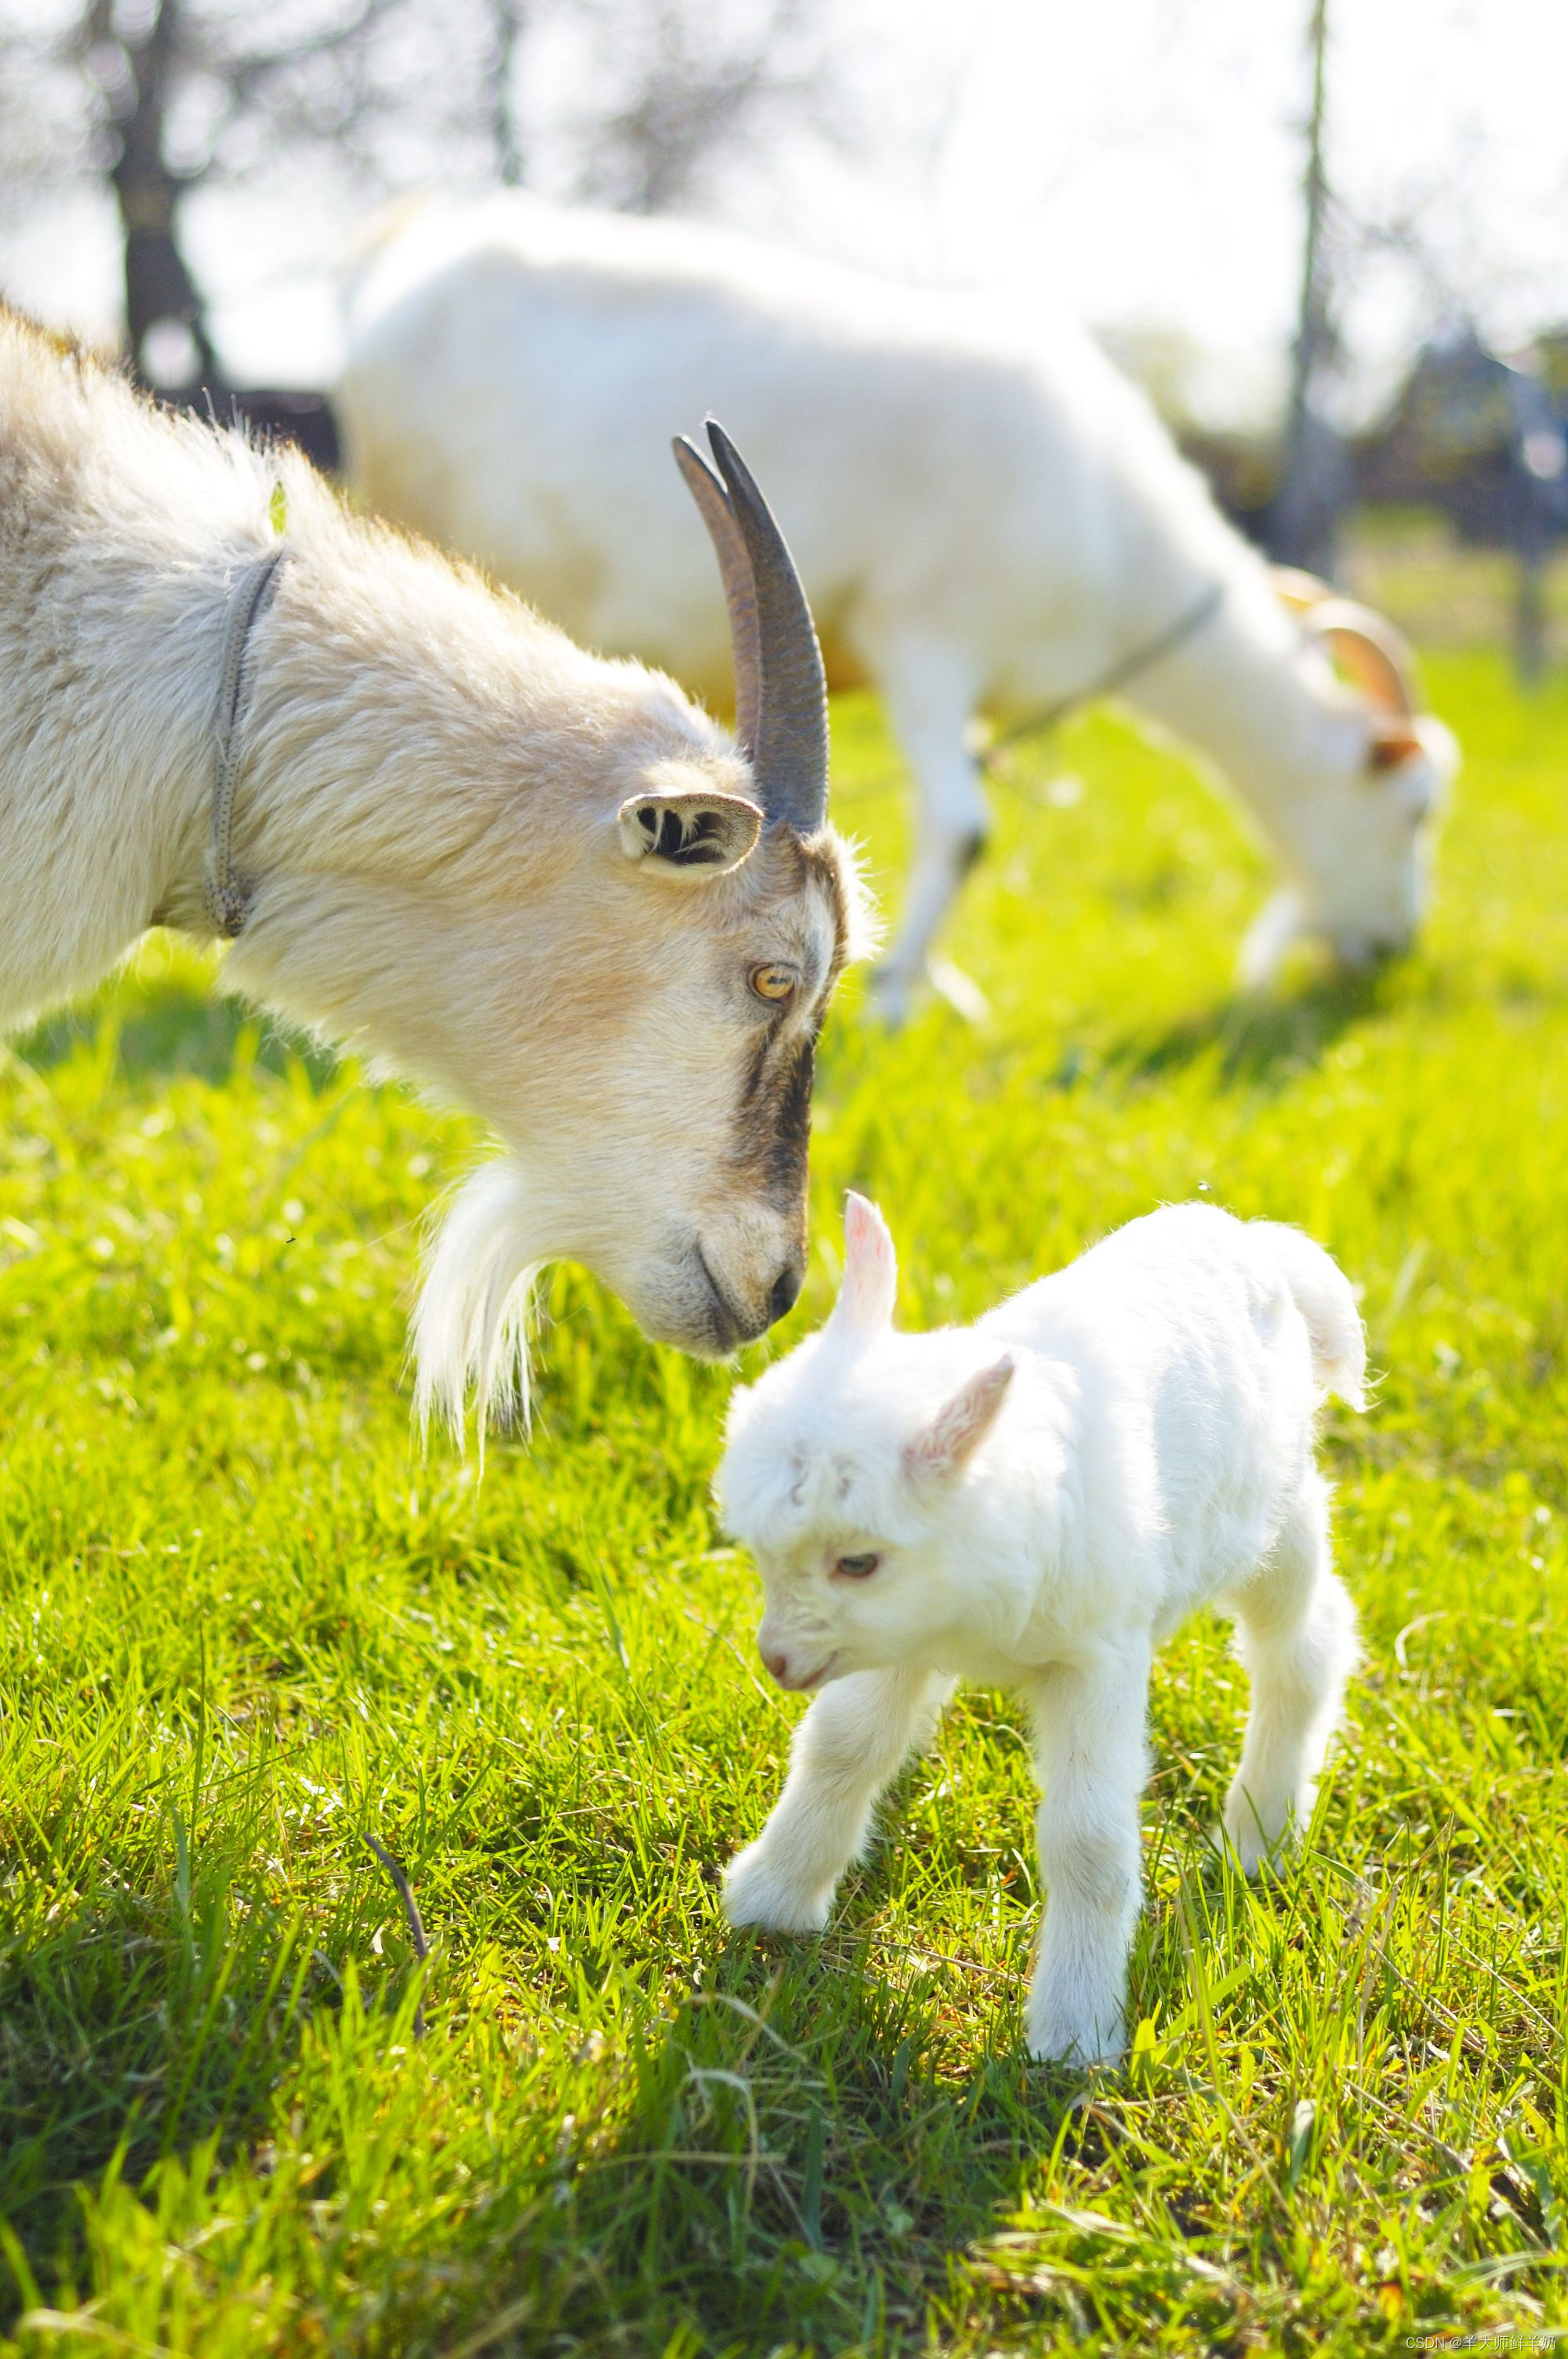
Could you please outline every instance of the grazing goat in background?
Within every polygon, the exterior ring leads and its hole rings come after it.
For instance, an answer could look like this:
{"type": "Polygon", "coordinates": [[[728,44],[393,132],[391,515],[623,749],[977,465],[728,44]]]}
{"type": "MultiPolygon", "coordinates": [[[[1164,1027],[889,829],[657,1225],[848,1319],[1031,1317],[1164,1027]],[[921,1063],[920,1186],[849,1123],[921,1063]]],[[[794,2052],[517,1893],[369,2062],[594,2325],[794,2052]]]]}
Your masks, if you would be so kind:
{"type": "Polygon", "coordinates": [[[522,195],[397,216],[366,254],[351,293],[348,361],[337,396],[352,482],[372,506],[480,560],[591,645],[663,663],[697,688],[721,681],[724,615],[684,526],[663,452],[663,420],[713,408],[734,426],[774,497],[819,622],[834,679],[873,682],[914,772],[921,802],[916,856],[900,936],[876,984],[887,1013],[899,1016],[989,821],[970,729],[977,713],[1012,722],[1116,688],[1218,766],[1242,799],[1286,881],[1249,936],[1243,973],[1261,981],[1298,933],[1323,936],[1347,963],[1409,942],[1425,900],[1426,825],[1457,762],[1449,733],[1418,711],[1409,659],[1385,623],[1310,585],[1307,612],[1287,612],[1262,561],[1225,523],[1144,401],[1081,332],[1062,319],[1039,334],[975,301],[901,288],[697,226],[557,212],[522,195]]]}
{"type": "Polygon", "coordinates": [[[151,924],[235,935],[226,982],[481,1114],[510,1150],[468,1183],[436,1253],[416,1322],[422,1401],[461,1416],[468,1376],[505,1397],[522,1378],[521,1296],[529,1264],[571,1254],[604,1276],[649,1333],[709,1354],[760,1333],[794,1301],[804,1268],[807,1134],[814,1045],[835,977],[855,948],[860,902],[851,864],[826,822],[827,723],[820,657],[789,555],[743,464],[716,429],[717,476],[687,445],[678,455],[717,547],[734,615],[740,751],[667,678],[587,655],[526,608],[396,533],[353,517],[301,458],[157,412],[110,371],[0,312],[0,1023],[11,1025],[94,984],[151,924]]]}
{"type": "Polygon", "coordinates": [[[957,1678],[1021,1688],[1033,1711],[1043,1795],[1036,1828],[1047,1904],[1026,2025],[1033,2054],[1084,2062],[1114,2058],[1125,2046],[1125,1963],[1141,1902],[1140,1814],[1151,1656],[1197,1605],[1213,1600],[1237,1618],[1252,1694],[1243,1754],[1225,1810],[1224,1832],[1248,1872],[1312,1811],[1315,1779],[1355,1655],[1353,1608],[1328,1560],[1328,1495],[1314,1463],[1314,1419],[1325,1387],[1361,1408],[1365,1343],[1349,1286],[1329,1256],[1298,1231],[1191,1204],[1134,1222],[964,1331],[896,1334],[892,1241],[874,1207],[849,1198],[843,1289],[827,1325],[734,1399],[718,1491],[725,1519],[758,1560],[767,1602],[758,1647],[777,1681],[818,1696],[796,1732],[785,1790],[759,1839],[730,1866],[724,1897],[730,1921],[784,1930],[820,1930],[840,1874],[867,1843],[874,1802],[913,1746],[928,1737],[957,1678]]]}

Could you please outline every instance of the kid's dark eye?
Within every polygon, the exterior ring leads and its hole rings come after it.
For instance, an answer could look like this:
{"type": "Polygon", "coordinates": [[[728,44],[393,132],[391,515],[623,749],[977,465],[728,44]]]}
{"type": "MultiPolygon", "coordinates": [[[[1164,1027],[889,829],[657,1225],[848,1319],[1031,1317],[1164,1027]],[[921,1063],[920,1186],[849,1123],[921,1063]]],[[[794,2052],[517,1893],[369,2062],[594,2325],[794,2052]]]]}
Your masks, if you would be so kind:
{"type": "Polygon", "coordinates": [[[865,1580],[876,1571],[881,1560],[879,1553],[870,1552],[842,1556],[837,1560],[834,1569],[836,1574],[853,1580],[865,1580]]]}

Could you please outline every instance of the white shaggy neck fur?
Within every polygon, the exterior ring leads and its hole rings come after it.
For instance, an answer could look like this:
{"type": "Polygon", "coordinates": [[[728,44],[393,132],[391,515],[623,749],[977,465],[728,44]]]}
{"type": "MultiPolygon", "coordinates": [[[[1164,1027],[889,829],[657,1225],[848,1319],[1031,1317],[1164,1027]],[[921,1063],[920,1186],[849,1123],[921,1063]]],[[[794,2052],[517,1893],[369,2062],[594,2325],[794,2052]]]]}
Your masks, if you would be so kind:
{"type": "Polygon", "coordinates": [[[569,1253],[600,1271],[650,1332],[708,1353],[760,1332],[797,1281],[804,1248],[805,1127],[811,1043],[861,918],[852,868],[836,837],[762,826],[752,772],[720,731],[665,677],[587,655],[526,609],[427,549],[352,516],[301,458],[157,413],[112,374],[0,313],[0,1024],[10,1026],[93,984],[156,919],[203,935],[222,648],[233,584],[275,542],[272,505],[280,487],[290,560],[249,637],[234,816],[234,867],[253,899],[224,981],[487,1118],[513,1159],[473,1181],[435,1259],[417,1324],[421,1404],[460,1415],[470,1375],[482,1394],[516,1392],[521,1273],[541,1258],[569,1253]],[[627,805],[701,819],[725,847],[722,864],[678,866],[624,821],[627,805]],[[799,986],[782,1014],[748,991],[747,975],[764,962],[792,967],[799,986]]]}
{"type": "Polygon", "coordinates": [[[876,1799],[960,1678],[1019,1688],[1033,1710],[1043,1797],[1036,1829],[1048,1904],[1026,2018],[1032,2052],[1081,2063],[1115,2058],[1125,2045],[1125,1964],[1141,1899],[1138,1797],[1146,1776],[1147,1690],[1152,1652],[1206,1600],[1235,1616],[1253,1695],[1241,1762],[1225,1804],[1224,1834],[1249,1872],[1312,1812],[1317,1775],[1355,1654],[1353,1608],[1329,1564],[1328,1494],[1313,1461],[1314,1416],[1325,1389],[1363,1407],[1364,1340],[1349,1286],[1327,1255],[1297,1231],[1196,1205],[1169,1208],[1131,1224],[966,1330],[901,1335],[892,1326],[896,1275],[892,1239],[874,1207],[849,1198],[844,1290],[827,1326],[734,1400],[718,1490],[726,1521],[756,1556],[767,1601],[758,1645],[775,1679],[817,1696],[796,1732],[785,1790],[759,1839],[730,1866],[725,1902],[732,1922],[819,1930],[845,1866],[867,1846],[876,1799]]]}

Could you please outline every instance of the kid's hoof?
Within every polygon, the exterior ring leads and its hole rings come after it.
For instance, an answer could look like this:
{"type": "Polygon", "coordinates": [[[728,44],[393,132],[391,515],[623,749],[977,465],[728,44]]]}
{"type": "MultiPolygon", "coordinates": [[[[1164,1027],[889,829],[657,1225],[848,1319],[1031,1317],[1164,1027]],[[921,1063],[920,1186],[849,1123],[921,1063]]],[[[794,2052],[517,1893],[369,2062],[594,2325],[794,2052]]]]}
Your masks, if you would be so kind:
{"type": "Polygon", "coordinates": [[[818,1933],[827,1926],[833,1892],[805,1892],[778,1875],[754,1845],[738,1854],[724,1875],[723,1904],[727,1919],[735,1928],[752,1927],[775,1932],[818,1933]]]}
{"type": "Polygon", "coordinates": [[[1294,1825],[1290,1820],[1271,1839],[1265,1834],[1249,1800],[1243,1799],[1239,1804],[1228,1802],[1222,1823],[1211,1830],[1214,1847],[1223,1855],[1231,1855],[1248,1880],[1255,1880],[1267,1869],[1277,1865],[1281,1855],[1290,1847],[1294,1825]]]}
{"type": "Polygon", "coordinates": [[[1048,2017],[1039,2022],[1031,2022],[1028,2036],[1028,2051],[1034,2060],[1081,2070],[1118,2064],[1126,2053],[1127,2042],[1125,2024],[1119,2017],[1107,2028],[1048,2017]]]}
{"type": "Polygon", "coordinates": [[[1029,2052],[1038,2060],[1084,2068],[1119,2062],[1128,2044],[1122,1994],[1118,1986],[1094,1988],[1087,1979],[1069,1976],[1054,1988],[1049,1979],[1031,1991],[1026,2006],[1025,2025],[1029,2052]]]}

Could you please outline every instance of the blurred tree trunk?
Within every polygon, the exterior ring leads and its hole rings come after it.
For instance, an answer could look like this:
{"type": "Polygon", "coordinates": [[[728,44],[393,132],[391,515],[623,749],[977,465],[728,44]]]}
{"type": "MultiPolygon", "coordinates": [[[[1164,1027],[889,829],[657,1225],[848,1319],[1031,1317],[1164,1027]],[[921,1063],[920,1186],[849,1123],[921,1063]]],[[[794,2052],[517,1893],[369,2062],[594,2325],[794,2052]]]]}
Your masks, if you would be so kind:
{"type": "Polygon", "coordinates": [[[516,94],[517,64],[529,27],[529,0],[492,0],[495,60],[492,91],[492,134],[498,175],[503,186],[521,186],[525,179],[525,161],[516,94]]]}
{"type": "Polygon", "coordinates": [[[109,169],[124,231],[126,335],[133,367],[145,373],[146,332],[160,321],[178,322],[190,333],[200,382],[216,386],[220,373],[208,333],[204,302],[181,253],[178,237],[178,210],[185,183],[165,160],[165,136],[172,75],[180,36],[180,0],[159,0],[142,36],[116,41],[111,0],[95,0],[91,17],[92,39],[122,48],[129,69],[114,122],[119,151],[109,169]]]}
{"type": "Polygon", "coordinates": [[[1312,80],[1303,189],[1305,221],[1298,329],[1292,350],[1292,381],[1281,477],[1270,521],[1269,544],[1275,560],[1326,575],[1333,571],[1340,515],[1349,500],[1349,470],[1339,437],[1314,404],[1320,376],[1335,347],[1325,248],[1328,191],[1324,149],[1328,0],[1312,0],[1307,38],[1312,80]]]}
{"type": "Polygon", "coordinates": [[[826,105],[834,77],[825,0],[303,0],[281,7],[238,0],[0,0],[0,199],[46,203],[92,179],[112,188],[124,239],[124,342],[137,375],[177,400],[230,394],[212,341],[209,306],[183,251],[181,231],[192,193],[205,186],[266,188],[283,169],[293,198],[307,163],[320,179],[326,206],[423,185],[520,184],[539,173],[533,141],[554,142],[555,178],[581,196],[639,211],[678,203],[726,158],[740,155],[770,119],[805,123],[841,143],[826,105]],[[529,49],[547,28],[574,78],[554,120],[530,112],[529,49]]]}

